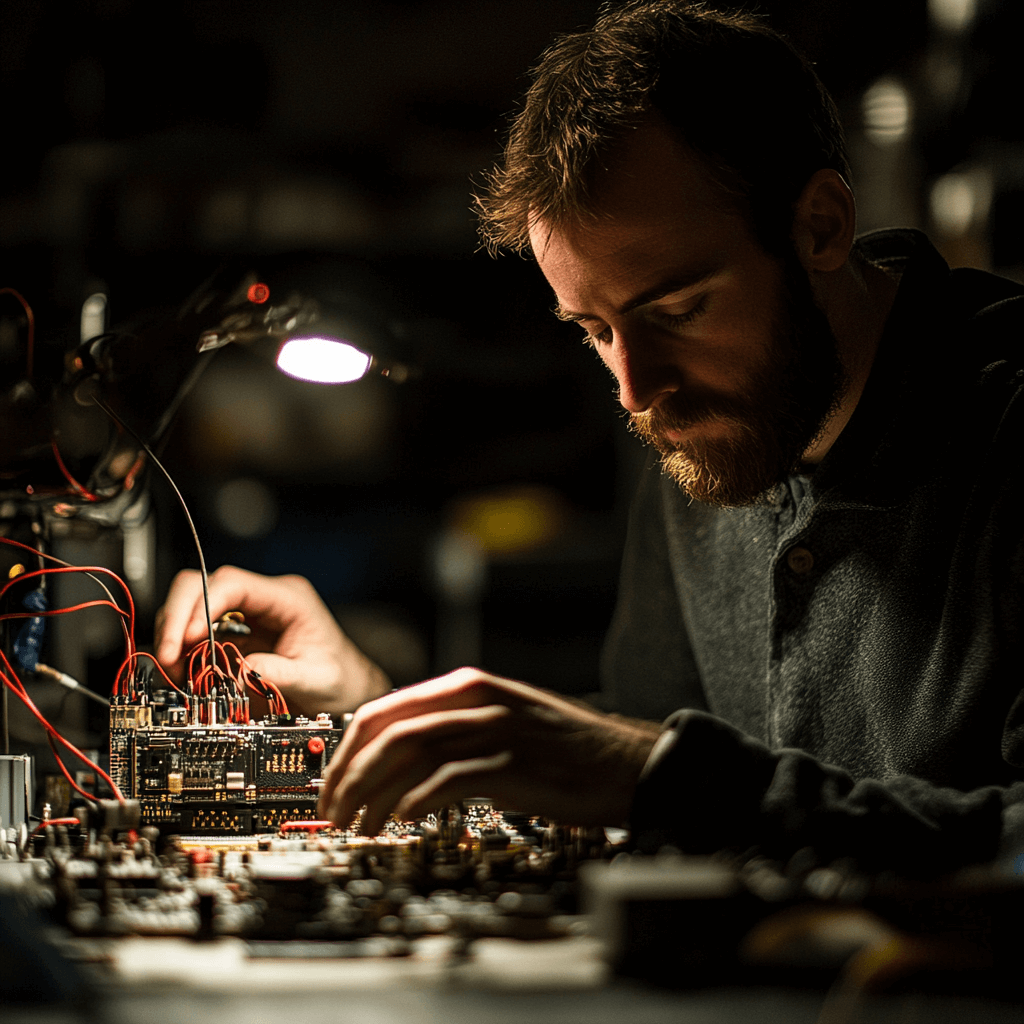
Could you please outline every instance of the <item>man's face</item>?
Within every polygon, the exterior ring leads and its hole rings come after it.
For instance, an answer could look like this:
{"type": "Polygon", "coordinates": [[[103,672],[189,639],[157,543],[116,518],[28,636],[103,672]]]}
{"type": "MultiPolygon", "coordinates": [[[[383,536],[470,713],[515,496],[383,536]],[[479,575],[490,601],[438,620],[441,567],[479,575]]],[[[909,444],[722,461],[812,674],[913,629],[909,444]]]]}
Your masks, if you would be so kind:
{"type": "Polygon", "coordinates": [[[557,316],[582,325],[589,341],[616,378],[619,398],[637,432],[660,451],[664,469],[695,499],[722,505],[751,504],[794,469],[840,400],[845,380],[828,321],[814,302],[807,276],[795,256],[784,259],[769,255],[754,237],[745,218],[708,176],[702,164],[654,123],[640,127],[612,157],[592,191],[596,218],[583,223],[551,226],[539,221],[531,226],[532,248],[558,302],[557,316]]]}

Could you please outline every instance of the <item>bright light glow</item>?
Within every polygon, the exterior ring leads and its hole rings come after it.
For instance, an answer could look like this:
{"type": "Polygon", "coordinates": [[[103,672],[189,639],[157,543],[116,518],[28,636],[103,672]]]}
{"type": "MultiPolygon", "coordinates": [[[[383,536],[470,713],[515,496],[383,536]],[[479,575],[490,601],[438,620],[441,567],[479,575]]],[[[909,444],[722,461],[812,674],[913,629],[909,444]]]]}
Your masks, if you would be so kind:
{"type": "Polygon", "coordinates": [[[976,17],[977,9],[977,0],[928,0],[928,10],[933,20],[940,28],[953,33],[960,33],[968,29],[976,17]]]}
{"type": "Polygon", "coordinates": [[[901,82],[895,78],[885,77],[876,81],[865,93],[862,102],[862,110],[865,132],[875,142],[883,145],[898,142],[906,136],[910,127],[912,115],[911,102],[909,94],[901,82]]]}
{"type": "Polygon", "coordinates": [[[992,177],[979,168],[967,171],[946,173],[933,184],[930,195],[931,214],[936,226],[945,234],[954,236],[963,235],[975,224],[983,222],[988,215],[991,203],[992,189],[992,177]]]}
{"type": "Polygon", "coordinates": [[[106,328],[107,296],[102,293],[94,293],[87,298],[82,306],[80,322],[80,340],[84,342],[103,334],[106,328]]]}
{"type": "Polygon", "coordinates": [[[363,377],[368,371],[372,357],[346,341],[322,337],[300,337],[291,339],[282,346],[277,358],[277,365],[284,373],[299,379],[318,383],[333,384],[353,382],[363,377]]]}

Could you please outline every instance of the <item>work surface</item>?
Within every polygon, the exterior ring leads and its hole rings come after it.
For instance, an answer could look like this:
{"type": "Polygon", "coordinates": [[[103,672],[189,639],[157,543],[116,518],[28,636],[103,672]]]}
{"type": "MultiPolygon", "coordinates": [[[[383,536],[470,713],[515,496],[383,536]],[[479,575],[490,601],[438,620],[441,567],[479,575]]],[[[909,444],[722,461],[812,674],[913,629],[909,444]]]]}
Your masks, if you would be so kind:
{"type": "Polygon", "coordinates": [[[1024,888],[1018,877],[992,868],[927,883],[863,876],[851,867],[773,862],[757,857],[687,857],[669,850],[653,857],[622,852],[606,834],[526,823],[514,836],[508,820],[495,828],[490,808],[476,805],[464,815],[369,839],[304,820],[288,822],[274,835],[160,838],[153,827],[118,838],[75,821],[23,832],[0,865],[0,990],[10,994],[2,1024],[30,1022],[277,1022],[302,1017],[364,1024],[528,1020],[533,1024],[648,1022],[855,1024],[861,1022],[1024,1021],[1017,985],[1021,956],[1019,929],[1024,888]]]}
{"type": "MultiPolygon", "coordinates": [[[[63,949],[86,961],[100,995],[92,1018],[115,1024],[143,1021],[153,1024],[212,1021],[221,1024],[270,1024],[299,1019],[323,1019],[349,1024],[422,1024],[524,1020],[536,1024],[775,1024],[896,1024],[900,1022],[1018,1022],[1024,1020],[1021,1007],[970,999],[905,996],[846,1004],[821,992],[759,987],[676,991],[613,978],[603,960],[600,943],[585,936],[533,942],[497,938],[477,940],[467,952],[448,937],[432,936],[415,941],[411,956],[323,958],[329,947],[317,947],[321,955],[303,958],[312,948],[289,942],[286,957],[261,955],[275,950],[228,937],[206,943],[177,939],[64,940],[63,949]]],[[[3,1016],[5,1024],[74,1024],[86,1018],[78,1009],[6,1007],[3,1016]]]]}

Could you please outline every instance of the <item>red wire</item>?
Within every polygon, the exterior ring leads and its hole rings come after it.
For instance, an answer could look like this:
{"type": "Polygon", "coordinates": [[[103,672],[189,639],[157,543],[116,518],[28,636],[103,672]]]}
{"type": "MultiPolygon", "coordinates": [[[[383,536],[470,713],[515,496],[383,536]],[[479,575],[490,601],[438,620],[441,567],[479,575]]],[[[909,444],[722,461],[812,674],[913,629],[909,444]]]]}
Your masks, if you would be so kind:
{"type": "Polygon", "coordinates": [[[12,287],[4,287],[0,289],[0,294],[9,294],[15,297],[22,306],[26,314],[28,325],[26,352],[26,370],[27,376],[30,380],[33,375],[35,320],[31,307],[21,294],[12,287]]]}
{"type": "Polygon", "coordinates": [[[222,649],[224,660],[228,661],[228,655],[233,654],[237,660],[238,666],[236,678],[238,682],[267,698],[272,712],[276,714],[288,714],[288,709],[285,699],[276,685],[270,680],[260,677],[260,684],[265,688],[262,692],[249,678],[252,671],[241,652],[234,643],[228,641],[217,645],[222,649]]]}
{"type": "Polygon", "coordinates": [[[67,468],[60,454],[56,439],[51,439],[51,447],[59,468],[62,474],[74,490],[88,501],[93,502],[100,501],[100,497],[88,490],[73,477],[67,468]]]}
{"type": "Polygon", "coordinates": [[[60,770],[74,790],[89,801],[95,801],[95,795],[89,793],[80,787],[72,777],[66,766],[56,750],[52,737],[48,736],[48,740],[52,754],[60,770]]]}
{"type": "MultiPolygon", "coordinates": [[[[80,750],[63,737],[45,718],[28,695],[22,683],[2,650],[0,650],[0,659],[5,669],[0,671],[0,679],[26,706],[44,728],[52,739],[58,740],[73,754],[95,771],[106,781],[116,799],[123,803],[125,798],[109,775],[93,762],[80,750]]],[[[65,768],[61,766],[69,782],[78,789],[65,768]]],[[[93,799],[91,795],[79,790],[86,797],[93,799]]],[[[62,763],[58,756],[58,764],[62,763]]]]}
{"type": "MultiPolygon", "coordinates": [[[[107,588],[100,583],[111,601],[96,600],[65,609],[48,610],[37,614],[8,613],[0,617],[0,621],[7,618],[39,617],[63,614],[89,606],[111,606],[118,612],[124,633],[129,658],[135,653],[134,636],[135,610],[131,593],[124,581],[110,570],[99,566],[76,567],[26,544],[0,536],[0,542],[28,552],[34,556],[58,563],[58,567],[50,567],[23,573],[6,583],[0,590],[0,600],[15,583],[52,574],[79,572],[111,576],[123,588],[129,608],[127,612],[115,603],[107,588]]],[[[117,800],[124,803],[125,798],[112,778],[58,732],[41,713],[29,696],[22,681],[0,648],[0,682],[18,697],[46,730],[52,748],[55,739],[104,779],[117,800]]],[[[94,798],[78,787],[54,747],[54,756],[60,769],[74,789],[89,800],[94,798]]]]}
{"type": "Polygon", "coordinates": [[[116,611],[122,616],[127,617],[128,613],[111,601],[100,599],[93,600],[64,608],[34,611],[0,613],[0,621],[12,619],[18,619],[42,617],[52,617],[86,609],[92,607],[109,607],[116,611]]]}
{"type": "Polygon", "coordinates": [[[134,653],[134,639],[135,609],[131,593],[126,583],[114,572],[104,567],[96,566],[74,566],[25,544],[6,538],[0,537],[0,542],[29,552],[35,556],[57,562],[59,566],[24,573],[7,583],[0,591],[0,599],[16,582],[51,573],[62,574],[72,572],[80,572],[106,575],[111,577],[123,588],[129,608],[126,640],[130,653],[134,653]]]}
{"type": "Polygon", "coordinates": [[[122,665],[122,670],[131,660],[137,660],[144,657],[151,660],[160,674],[170,687],[186,698],[188,695],[176,685],[153,655],[147,652],[137,651],[122,665]]]}
{"type": "Polygon", "coordinates": [[[33,834],[38,832],[49,826],[57,826],[80,825],[83,823],[77,818],[73,817],[61,817],[40,822],[33,830],[33,834]]]}
{"type": "Polygon", "coordinates": [[[140,451],[135,461],[123,480],[123,486],[125,490],[133,490],[135,479],[145,462],[145,451],[140,451]]]}
{"type": "MultiPolygon", "coordinates": [[[[218,664],[224,664],[229,670],[226,678],[232,681],[244,694],[243,685],[267,699],[272,714],[288,714],[287,703],[277,686],[269,680],[259,677],[259,686],[251,680],[254,673],[236,645],[230,642],[215,642],[215,655],[218,664]],[[233,674],[231,670],[232,660],[237,664],[233,674]]],[[[225,677],[223,671],[210,662],[209,639],[198,642],[189,654],[187,675],[190,687],[195,695],[204,696],[210,692],[214,681],[225,677]]]]}

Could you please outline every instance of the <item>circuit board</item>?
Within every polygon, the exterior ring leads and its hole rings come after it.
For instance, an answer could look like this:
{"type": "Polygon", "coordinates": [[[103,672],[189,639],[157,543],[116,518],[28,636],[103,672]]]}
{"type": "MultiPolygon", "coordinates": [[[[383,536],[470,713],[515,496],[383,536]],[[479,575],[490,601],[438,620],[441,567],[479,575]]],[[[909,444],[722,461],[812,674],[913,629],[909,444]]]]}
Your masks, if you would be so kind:
{"type": "Polygon", "coordinates": [[[95,830],[79,824],[43,825],[5,865],[12,870],[29,859],[48,865],[37,873],[61,898],[50,901],[59,922],[79,936],[175,935],[199,938],[230,934],[248,940],[373,940],[366,948],[342,950],[331,955],[400,955],[408,951],[407,942],[419,936],[444,933],[538,938],[562,935],[576,906],[575,875],[579,862],[605,856],[609,845],[603,830],[562,829],[523,814],[500,813],[487,802],[447,808],[414,823],[391,820],[380,834],[371,838],[315,821],[287,821],[274,831],[258,835],[167,835],[152,825],[129,831],[95,830]]]}
{"type": "Polygon", "coordinates": [[[116,701],[110,707],[110,774],[125,797],[139,801],[142,826],[155,826],[163,832],[205,836],[249,835],[274,831],[285,822],[315,819],[320,779],[344,732],[325,714],[314,719],[275,715],[247,724],[185,724],[186,709],[173,703],[165,691],[150,697],[147,693],[131,703],[116,701]]]}

